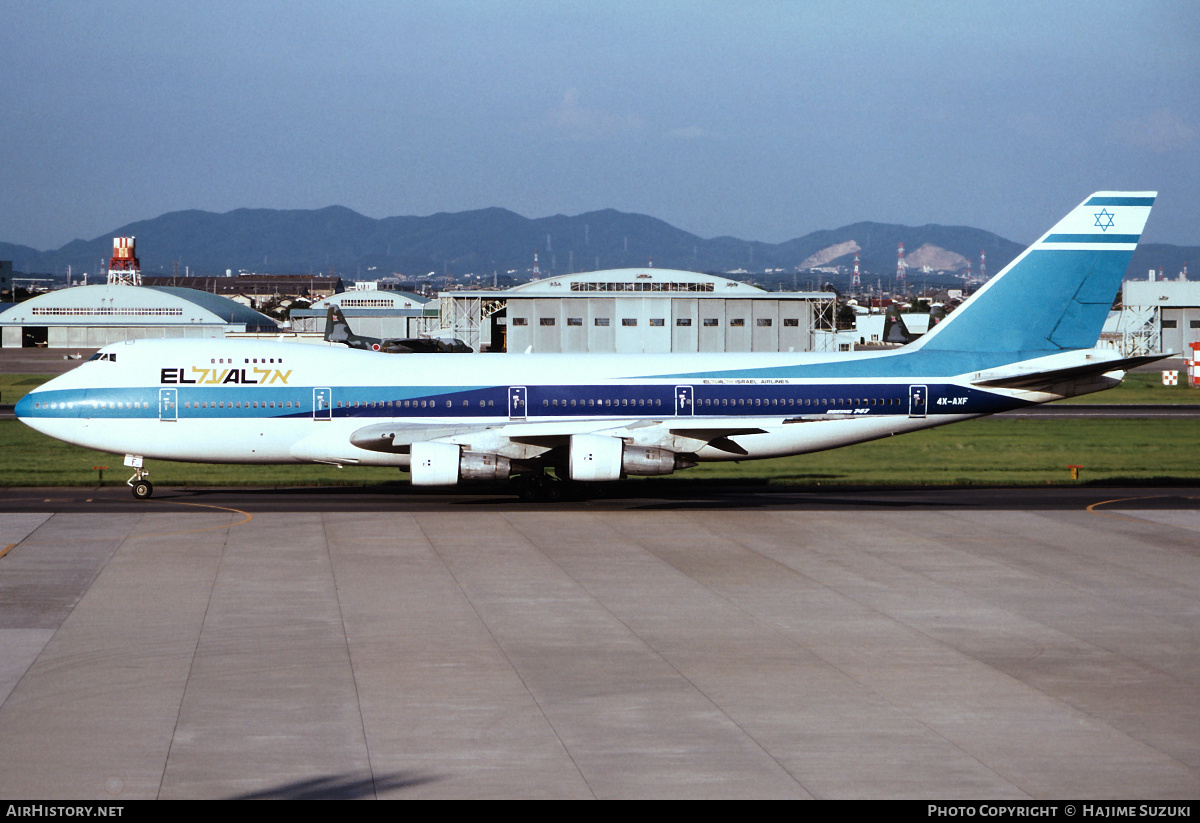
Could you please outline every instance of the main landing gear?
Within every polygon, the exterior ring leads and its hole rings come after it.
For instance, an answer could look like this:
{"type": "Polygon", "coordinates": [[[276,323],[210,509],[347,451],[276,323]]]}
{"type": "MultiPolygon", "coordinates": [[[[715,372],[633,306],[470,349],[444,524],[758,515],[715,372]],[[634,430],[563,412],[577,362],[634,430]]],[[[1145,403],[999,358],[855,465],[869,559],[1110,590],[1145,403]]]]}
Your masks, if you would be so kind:
{"type": "Polygon", "coordinates": [[[126,483],[130,486],[134,497],[142,500],[150,498],[153,493],[153,484],[145,478],[150,472],[142,466],[142,460],[141,456],[126,455],[125,464],[134,468],[134,475],[126,483]]]}
{"type": "Polygon", "coordinates": [[[587,496],[584,484],[564,479],[545,472],[515,474],[509,481],[522,501],[556,502],[565,500],[582,499],[587,496]]]}

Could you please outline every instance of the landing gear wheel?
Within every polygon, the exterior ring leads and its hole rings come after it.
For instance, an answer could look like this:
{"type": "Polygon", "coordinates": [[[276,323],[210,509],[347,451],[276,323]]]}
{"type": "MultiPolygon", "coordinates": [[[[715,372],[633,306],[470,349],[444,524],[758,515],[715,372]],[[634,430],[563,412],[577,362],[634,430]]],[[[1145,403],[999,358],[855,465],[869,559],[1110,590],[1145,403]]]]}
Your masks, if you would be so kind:
{"type": "Polygon", "coordinates": [[[544,473],[528,473],[514,476],[512,484],[521,500],[526,501],[556,502],[573,498],[576,484],[563,480],[556,476],[544,473]]]}
{"type": "Polygon", "coordinates": [[[537,499],[538,493],[538,483],[534,475],[526,474],[521,474],[513,477],[511,483],[517,493],[519,498],[523,501],[532,501],[537,499]]]}
{"type": "Polygon", "coordinates": [[[135,466],[135,473],[126,483],[130,487],[135,498],[140,499],[149,499],[153,492],[153,487],[150,481],[146,479],[149,473],[148,469],[144,468],[141,463],[142,457],[126,455],[126,465],[135,466]]]}
{"type": "Polygon", "coordinates": [[[541,489],[541,495],[542,499],[550,502],[559,502],[568,496],[566,486],[564,482],[556,478],[551,478],[547,477],[541,489]]]}

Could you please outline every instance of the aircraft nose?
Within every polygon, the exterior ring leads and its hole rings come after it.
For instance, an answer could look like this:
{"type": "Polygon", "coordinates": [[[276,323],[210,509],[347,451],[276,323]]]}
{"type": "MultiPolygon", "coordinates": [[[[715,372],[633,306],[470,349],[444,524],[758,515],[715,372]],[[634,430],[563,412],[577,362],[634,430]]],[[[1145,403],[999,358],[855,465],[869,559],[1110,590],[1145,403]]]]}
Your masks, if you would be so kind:
{"type": "Polygon", "coordinates": [[[45,392],[58,388],[65,388],[61,384],[65,375],[61,375],[33,389],[15,404],[14,411],[17,418],[28,421],[28,419],[48,416],[42,410],[46,405],[41,402],[46,396],[45,392]]]}
{"type": "Polygon", "coordinates": [[[32,416],[35,402],[34,393],[28,393],[15,404],[14,413],[18,419],[26,418],[32,416]]]}

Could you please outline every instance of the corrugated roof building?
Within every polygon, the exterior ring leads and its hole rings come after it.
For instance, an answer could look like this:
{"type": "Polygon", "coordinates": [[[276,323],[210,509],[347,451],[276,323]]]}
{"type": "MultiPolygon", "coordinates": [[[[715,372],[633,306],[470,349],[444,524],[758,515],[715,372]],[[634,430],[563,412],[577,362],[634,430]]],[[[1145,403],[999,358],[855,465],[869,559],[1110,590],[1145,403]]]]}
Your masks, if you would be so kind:
{"type": "Polygon", "coordinates": [[[230,332],[276,332],[279,328],[272,319],[224,297],[191,289],[164,286],[94,285],[69,288],[45,293],[15,305],[0,314],[0,343],[6,348],[41,346],[53,348],[94,348],[131,339],[176,337],[219,338],[230,332]]]}
{"type": "Polygon", "coordinates": [[[495,351],[646,353],[687,352],[795,352],[823,350],[835,295],[828,292],[768,292],[757,287],[713,275],[676,270],[646,268],[586,272],[530,282],[505,291],[456,291],[440,293],[442,328],[478,350],[483,346],[495,351]]]}
{"type": "Polygon", "coordinates": [[[390,290],[360,289],[336,294],[313,303],[310,308],[290,310],[289,317],[293,331],[301,333],[324,333],[329,306],[339,306],[354,332],[361,335],[383,338],[416,338],[428,330],[437,328],[438,304],[431,299],[410,293],[390,290]]]}

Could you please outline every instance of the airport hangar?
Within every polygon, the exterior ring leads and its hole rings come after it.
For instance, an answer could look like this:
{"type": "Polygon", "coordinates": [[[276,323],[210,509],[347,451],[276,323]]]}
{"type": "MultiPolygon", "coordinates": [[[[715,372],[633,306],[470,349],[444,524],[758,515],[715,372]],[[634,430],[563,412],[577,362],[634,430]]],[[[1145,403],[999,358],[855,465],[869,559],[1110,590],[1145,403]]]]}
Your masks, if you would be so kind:
{"type": "Polygon", "coordinates": [[[830,292],[772,292],[714,275],[675,270],[646,268],[593,271],[533,281],[502,291],[472,290],[440,292],[440,330],[464,341],[475,350],[550,353],[797,352],[825,350],[832,335],[830,320],[836,295],[830,292]]]}
{"type": "Polygon", "coordinates": [[[1151,350],[1165,352],[1187,352],[1193,343],[1200,342],[1200,282],[1151,280],[1147,281],[1128,281],[1123,284],[1122,298],[1123,306],[1122,312],[1144,320],[1151,339],[1148,346],[1151,350]]]}
{"type": "MultiPolygon", "coordinates": [[[[648,268],[587,272],[534,281],[503,291],[452,291],[440,293],[439,308],[415,295],[385,290],[358,289],[319,300],[310,309],[292,311],[293,332],[322,334],[328,304],[341,305],[356,333],[381,337],[416,337],[427,333],[460,338],[477,351],[632,353],[702,352],[797,352],[830,350],[834,337],[829,321],[836,296],[830,292],[773,292],[710,274],[648,268]]],[[[280,333],[273,320],[225,297],[182,287],[112,284],[59,289],[25,301],[0,314],[0,338],[4,348],[28,346],[96,348],[113,342],[150,337],[217,337],[237,333],[280,333]]]]}
{"type": "Polygon", "coordinates": [[[272,319],[227,298],[187,288],[108,284],[74,287],[47,292],[20,303],[0,314],[0,342],[4,348],[38,347],[61,348],[96,348],[113,343],[142,338],[186,337],[205,338],[222,337],[229,333],[276,333],[280,330],[272,319]]]}

